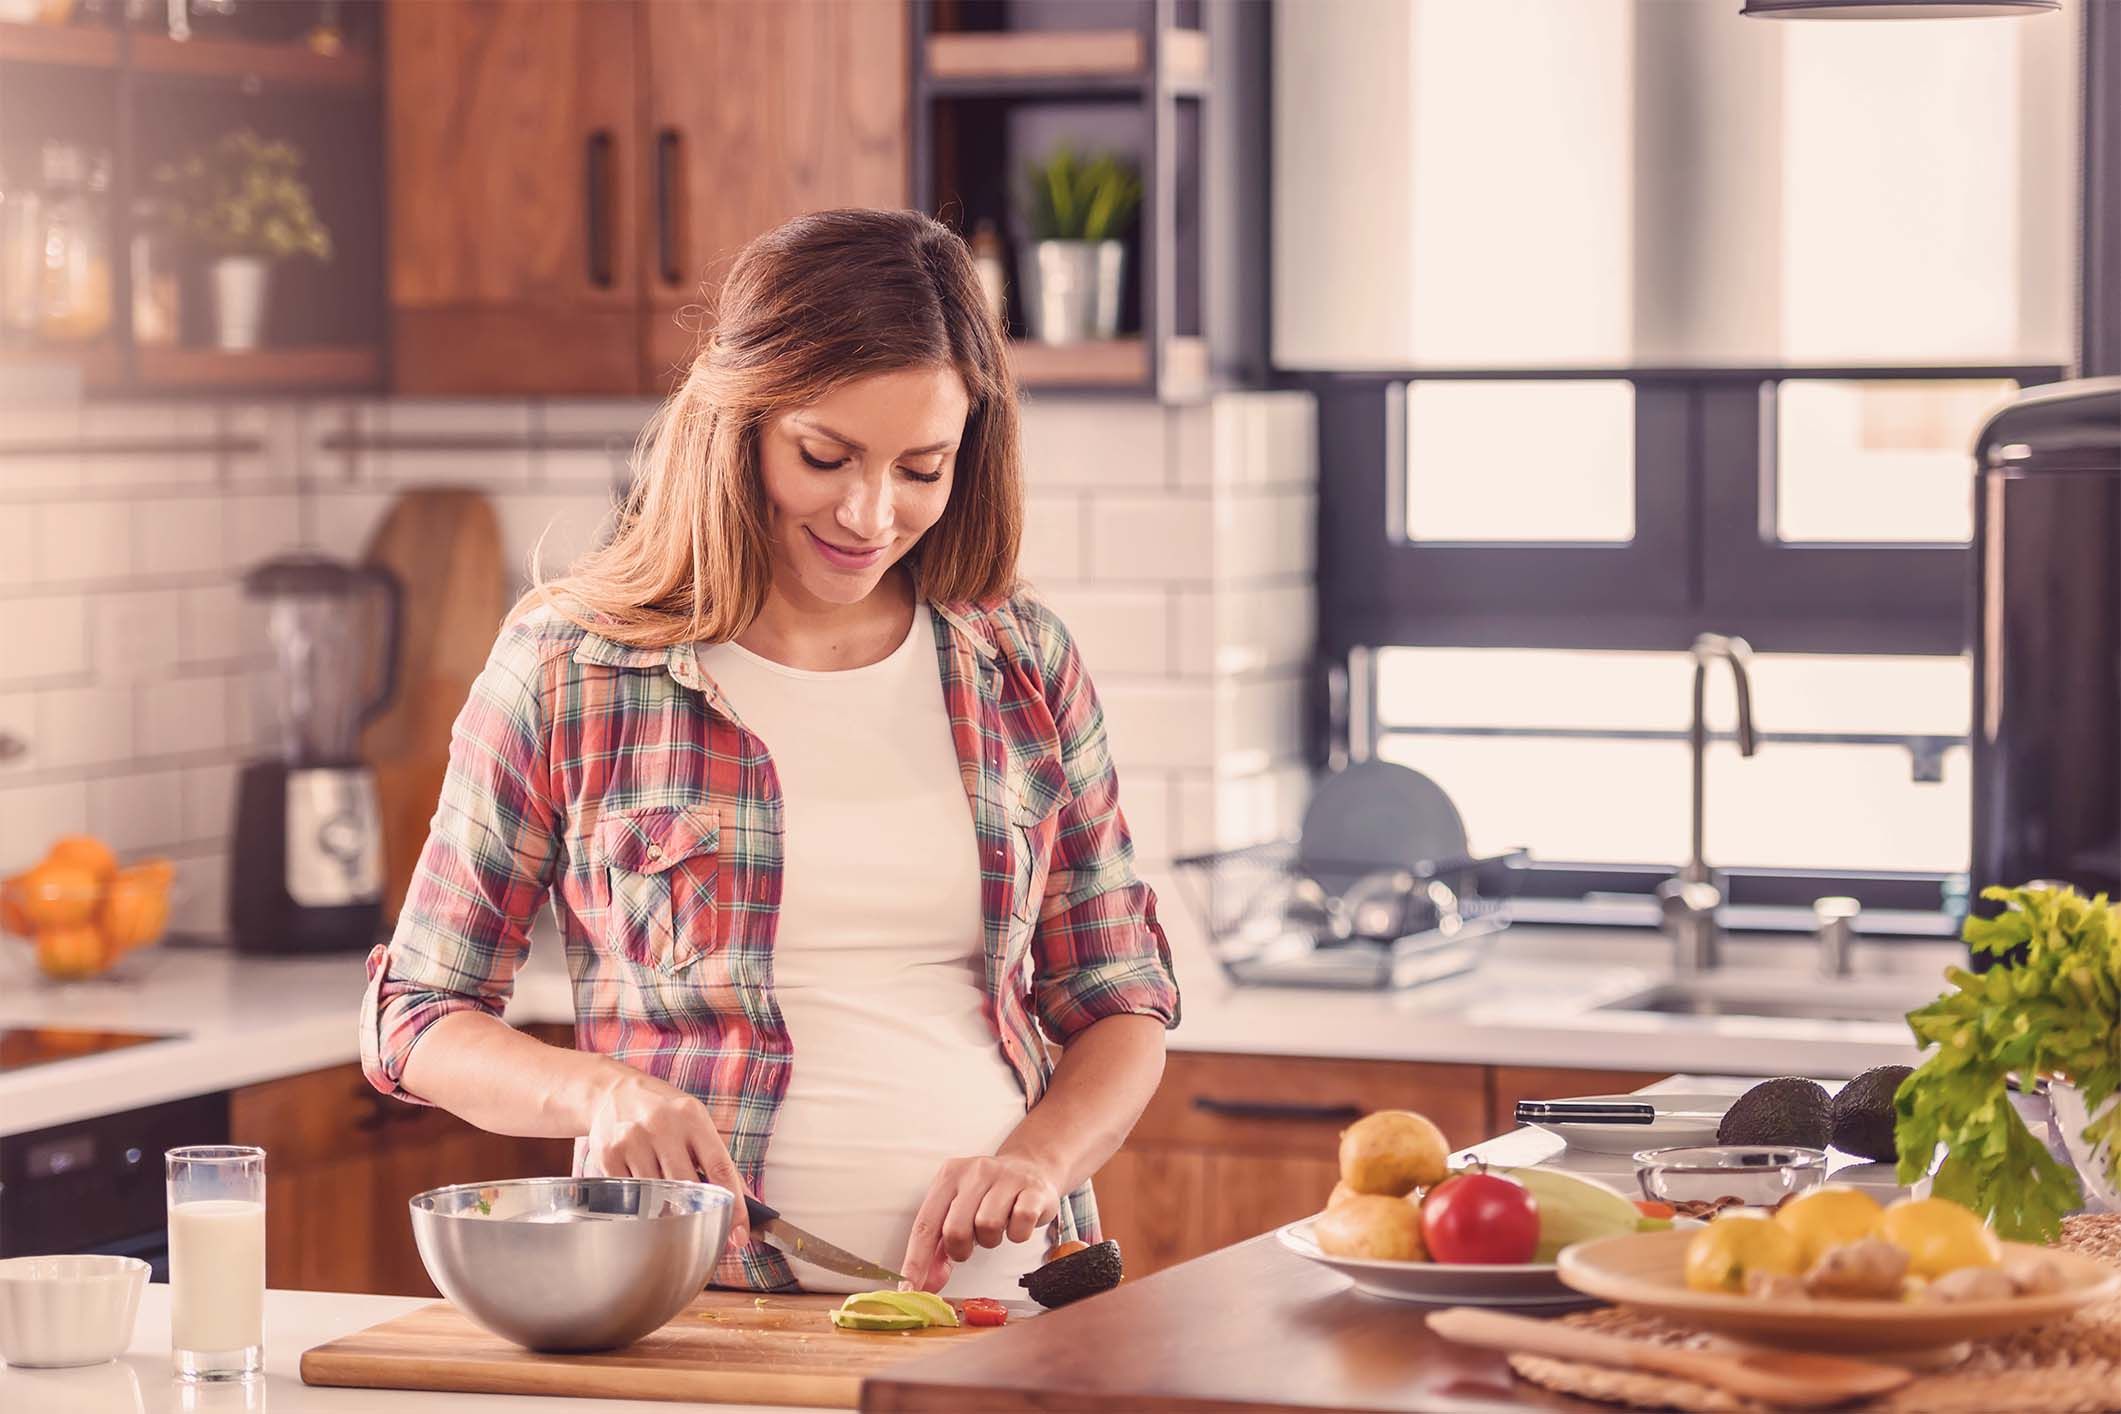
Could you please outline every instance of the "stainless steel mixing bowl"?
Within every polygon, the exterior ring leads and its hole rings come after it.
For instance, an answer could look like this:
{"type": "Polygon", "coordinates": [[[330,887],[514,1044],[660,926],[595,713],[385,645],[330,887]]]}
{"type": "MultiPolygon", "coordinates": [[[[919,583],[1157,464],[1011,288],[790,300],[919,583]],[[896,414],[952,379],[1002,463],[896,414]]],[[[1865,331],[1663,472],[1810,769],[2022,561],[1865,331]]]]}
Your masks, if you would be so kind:
{"type": "Polygon", "coordinates": [[[578,1352],[622,1347],[663,1326],[701,1291],[723,1251],[735,1204],[726,1188],[698,1182],[601,1178],[535,1178],[438,1188],[412,1197],[409,1207],[418,1250],[429,1275],[444,1295],[489,1331],[535,1351],[578,1352]]]}

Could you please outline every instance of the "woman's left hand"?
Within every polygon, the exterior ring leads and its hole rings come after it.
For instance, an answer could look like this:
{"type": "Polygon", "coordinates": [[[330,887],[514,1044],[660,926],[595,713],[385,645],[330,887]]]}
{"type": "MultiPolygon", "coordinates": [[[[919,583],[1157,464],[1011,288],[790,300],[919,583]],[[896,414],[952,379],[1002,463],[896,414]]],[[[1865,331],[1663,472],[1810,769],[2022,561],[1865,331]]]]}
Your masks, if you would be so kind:
{"type": "Polygon", "coordinates": [[[1057,1217],[1060,1201],[1059,1188],[1042,1166],[1019,1154],[950,1159],[942,1166],[917,1214],[901,1270],[919,1289],[938,1292],[947,1282],[955,1264],[971,1257],[976,1247],[997,1247],[1004,1241],[1024,1243],[1057,1217]]]}

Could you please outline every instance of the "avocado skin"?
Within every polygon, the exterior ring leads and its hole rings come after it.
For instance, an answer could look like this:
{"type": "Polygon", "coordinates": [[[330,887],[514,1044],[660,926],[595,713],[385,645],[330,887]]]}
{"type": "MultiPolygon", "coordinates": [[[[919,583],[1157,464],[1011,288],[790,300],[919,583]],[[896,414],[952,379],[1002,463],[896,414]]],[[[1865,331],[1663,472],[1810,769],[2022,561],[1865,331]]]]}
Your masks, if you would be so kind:
{"type": "Polygon", "coordinates": [[[1825,1149],[1831,1134],[1831,1102],[1825,1089],[1811,1080],[1795,1077],[1779,1077],[1756,1084],[1735,1101],[1719,1123],[1718,1142],[1725,1145],[1786,1145],[1825,1149]]]}
{"type": "Polygon", "coordinates": [[[1033,1300],[1042,1306],[1054,1308],[1112,1289],[1120,1282],[1124,1270],[1117,1241],[1107,1240],[1047,1263],[1019,1279],[1033,1300]]]}
{"type": "Polygon", "coordinates": [[[1846,1153],[1879,1162],[1897,1162],[1895,1093],[1901,1084],[1913,1071],[1906,1065],[1880,1066],[1859,1074],[1839,1090],[1831,1102],[1831,1146],[1846,1153]]]}

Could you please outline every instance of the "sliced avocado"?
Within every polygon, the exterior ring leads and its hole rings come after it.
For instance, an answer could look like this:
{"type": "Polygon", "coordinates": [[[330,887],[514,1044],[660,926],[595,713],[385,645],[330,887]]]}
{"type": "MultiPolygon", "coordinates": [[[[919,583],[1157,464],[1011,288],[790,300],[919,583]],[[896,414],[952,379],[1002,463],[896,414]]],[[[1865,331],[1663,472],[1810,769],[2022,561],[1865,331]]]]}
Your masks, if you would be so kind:
{"type": "Polygon", "coordinates": [[[925,1328],[929,1323],[921,1317],[901,1314],[888,1315],[834,1308],[829,1314],[832,1322],[837,1328],[860,1331],[893,1332],[925,1328]]]}
{"type": "Polygon", "coordinates": [[[848,1297],[840,1309],[867,1314],[916,1316],[926,1325],[953,1327],[959,1324],[958,1314],[950,1304],[935,1294],[923,1291],[880,1290],[848,1297]]]}

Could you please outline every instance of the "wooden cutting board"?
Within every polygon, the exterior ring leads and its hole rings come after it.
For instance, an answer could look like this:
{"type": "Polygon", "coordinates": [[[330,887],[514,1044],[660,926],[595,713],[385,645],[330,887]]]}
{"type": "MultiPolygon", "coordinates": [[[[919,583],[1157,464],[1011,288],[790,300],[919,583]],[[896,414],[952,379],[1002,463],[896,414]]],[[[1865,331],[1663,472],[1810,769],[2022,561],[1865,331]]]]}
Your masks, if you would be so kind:
{"type": "Polygon", "coordinates": [[[362,733],[362,754],[375,770],[384,849],[384,908],[386,920],[395,920],[423,847],[448,763],[451,728],[489,654],[511,600],[496,513],[485,495],[472,490],[439,488],[407,491],[395,502],[368,545],[365,562],[390,570],[403,588],[396,694],[362,733]]]}
{"type": "MultiPolygon", "coordinates": [[[[907,1333],[846,1333],[831,1326],[827,1313],[841,1298],[821,1295],[755,1296],[739,1292],[706,1291],[664,1328],[625,1349],[589,1355],[543,1355],[529,1352],[489,1333],[444,1301],[305,1352],[299,1368],[306,1384],[368,1388],[857,1408],[863,1379],[910,1359],[973,1342],[996,1328],[931,1329],[907,1333]]],[[[1011,1303],[1012,1324],[1038,1308],[1011,1303]]]]}

